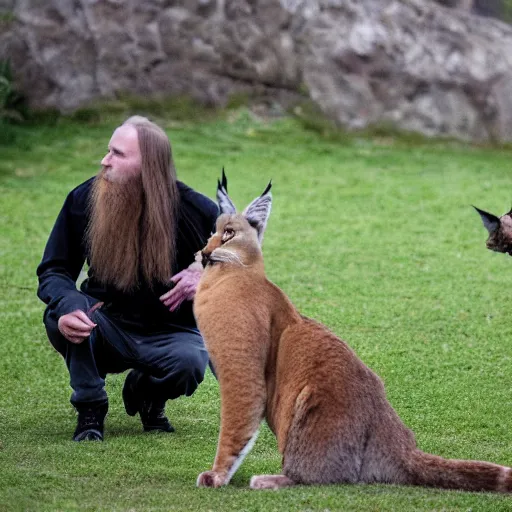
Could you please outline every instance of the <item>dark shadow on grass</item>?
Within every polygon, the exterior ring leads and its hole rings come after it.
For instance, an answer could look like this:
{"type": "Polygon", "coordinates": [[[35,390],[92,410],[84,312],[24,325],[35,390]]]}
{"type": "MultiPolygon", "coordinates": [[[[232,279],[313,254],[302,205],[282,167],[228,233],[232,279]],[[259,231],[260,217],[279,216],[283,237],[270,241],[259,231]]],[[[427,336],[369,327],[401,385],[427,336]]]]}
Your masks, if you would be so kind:
{"type": "Polygon", "coordinates": [[[158,436],[162,436],[166,437],[175,435],[174,433],[162,432],[143,432],[142,425],[138,426],[132,427],[125,425],[119,425],[110,427],[107,423],[105,430],[105,439],[112,437],[121,437],[158,436]]]}

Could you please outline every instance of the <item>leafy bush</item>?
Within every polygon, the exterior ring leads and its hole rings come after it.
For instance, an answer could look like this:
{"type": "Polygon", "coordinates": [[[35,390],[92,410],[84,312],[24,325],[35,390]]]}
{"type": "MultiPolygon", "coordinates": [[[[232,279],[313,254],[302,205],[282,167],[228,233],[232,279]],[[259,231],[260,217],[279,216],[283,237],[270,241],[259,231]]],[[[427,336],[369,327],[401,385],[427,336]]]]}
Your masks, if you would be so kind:
{"type": "Polygon", "coordinates": [[[17,135],[17,131],[15,125],[27,119],[28,115],[28,109],[26,99],[22,94],[15,90],[13,83],[13,77],[10,60],[8,59],[0,59],[0,145],[11,145],[16,141],[17,135]]]}
{"type": "Polygon", "coordinates": [[[0,123],[11,122],[20,122],[27,118],[27,108],[25,96],[15,90],[13,83],[13,78],[10,59],[0,59],[0,123]]]}
{"type": "Polygon", "coordinates": [[[506,0],[504,1],[503,12],[503,20],[509,23],[512,22],[512,0],[506,0]]]}

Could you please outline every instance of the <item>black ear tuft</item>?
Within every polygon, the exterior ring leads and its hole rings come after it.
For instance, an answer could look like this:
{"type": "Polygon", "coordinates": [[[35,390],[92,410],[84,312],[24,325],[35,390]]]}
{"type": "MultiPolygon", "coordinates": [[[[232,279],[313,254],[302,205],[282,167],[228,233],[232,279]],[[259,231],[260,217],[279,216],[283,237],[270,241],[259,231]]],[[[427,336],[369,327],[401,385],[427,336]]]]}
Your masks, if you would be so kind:
{"type": "Polygon", "coordinates": [[[272,200],[272,195],[270,191],[271,187],[271,181],[268,185],[263,193],[249,204],[247,208],[242,213],[251,226],[257,231],[258,239],[261,246],[264,231],[265,231],[269,215],[270,215],[272,200]]]}
{"type": "Polygon", "coordinates": [[[236,214],[236,209],[233,203],[229,197],[227,190],[227,180],[223,166],[222,173],[222,179],[218,181],[217,194],[217,200],[219,207],[220,213],[236,214]]]}
{"type": "Polygon", "coordinates": [[[221,183],[224,188],[226,192],[228,192],[227,185],[227,178],[225,174],[224,166],[223,165],[222,172],[222,183],[221,183]]]}
{"type": "Polygon", "coordinates": [[[485,228],[487,229],[490,234],[499,229],[500,223],[500,219],[494,215],[478,208],[473,205],[473,207],[479,214],[483,223],[485,228]]]}
{"type": "Polygon", "coordinates": [[[219,192],[225,195],[228,195],[227,186],[227,178],[225,172],[224,165],[222,168],[222,176],[221,180],[217,180],[217,190],[218,194],[219,192]]]}
{"type": "Polygon", "coordinates": [[[264,191],[261,195],[260,197],[265,195],[266,194],[271,190],[272,184],[272,180],[270,180],[269,183],[264,191]]]}

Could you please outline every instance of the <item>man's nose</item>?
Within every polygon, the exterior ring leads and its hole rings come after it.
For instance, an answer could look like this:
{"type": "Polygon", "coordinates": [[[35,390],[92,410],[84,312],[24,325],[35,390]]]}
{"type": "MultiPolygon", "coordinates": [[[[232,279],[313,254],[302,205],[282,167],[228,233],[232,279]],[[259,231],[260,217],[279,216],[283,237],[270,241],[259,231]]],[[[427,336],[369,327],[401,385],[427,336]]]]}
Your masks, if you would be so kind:
{"type": "Polygon", "coordinates": [[[107,153],[101,161],[101,165],[104,166],[108,165],[108,163],[110,160],[110,153],[107,153]]]}

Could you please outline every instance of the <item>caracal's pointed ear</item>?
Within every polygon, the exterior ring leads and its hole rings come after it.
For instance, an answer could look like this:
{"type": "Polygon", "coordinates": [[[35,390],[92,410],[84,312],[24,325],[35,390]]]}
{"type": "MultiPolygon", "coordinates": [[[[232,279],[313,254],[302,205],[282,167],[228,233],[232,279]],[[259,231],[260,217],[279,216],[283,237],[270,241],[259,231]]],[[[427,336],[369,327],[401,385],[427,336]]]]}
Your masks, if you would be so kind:
{"type": "Polygon", "coordinates": [[[225,174],[224,167],[222,169],[222,181],[218,179],[218,185],[217,192],[216,196],[220,211],[220,214],[226,213],[231,214],[236,214],[236,208],[231,200],[228,195],[227,188],[227,179],[225,174]]]}
{"type": "Polygon", "coordinates": [[[500,224],[500,219],[494,215],[490,213],[484,211],[474,206],[473,206],[480,216],[483,222],[485,228],[488,230],[489,234],[493,233],[495,231],[499,228],[500,224]]]}
{"type": "Polygon", "coordinates": [[[271,180],[262,195],[251,202],[244,211],[243,214],[251,226],[257,230],[258,239],[261,246],[264,233],[271,210],[272,199],[272,195],[270,191],[272,185],[271,180]]]}

